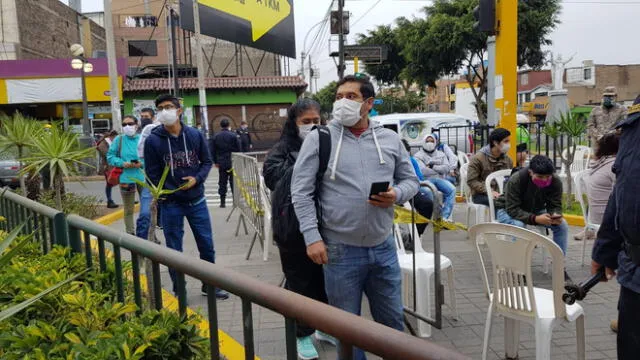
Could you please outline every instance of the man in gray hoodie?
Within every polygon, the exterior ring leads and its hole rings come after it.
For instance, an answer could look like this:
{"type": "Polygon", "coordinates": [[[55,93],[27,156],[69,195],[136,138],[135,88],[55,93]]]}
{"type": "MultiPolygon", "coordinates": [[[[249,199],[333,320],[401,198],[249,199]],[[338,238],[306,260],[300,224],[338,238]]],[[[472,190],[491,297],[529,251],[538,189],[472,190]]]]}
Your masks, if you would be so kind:
{"type": "MultiPolygon", "coordinates": [[[[353,76],[347,76],[339,83],[333,110],[333,118],[328,127],[331,137],[331,151],[327,170],[318,183],[319,189],[316,193],[316,183],[319,166],[319,131],[313,131],[307,136],[299,153],[294,169],[291,189],[294,206],[307,247],[307,254],[315,263],[324,264],[325,283],[329,304],[355,314],[360,314],[363,293],[367,295],[374,319],[378,322],[399,330],[403,330],[403,310],[401,284],[401,276],[393,234],[394,205],[407,202],[418,192],[419,184],[409,157],[398,134],[382,127],[369,120],[368,115],[373,106],[375,91],[368,77],[360,73],[353,76]],[[369,197],[372,183],[389,181],[390,185],[387,191],[369,197]],[[318,219],[314,195],[316,194],[320,210],[318,219]]],[[[364,352],[354,348],[353,360],[365,359],[364,352]]]]}

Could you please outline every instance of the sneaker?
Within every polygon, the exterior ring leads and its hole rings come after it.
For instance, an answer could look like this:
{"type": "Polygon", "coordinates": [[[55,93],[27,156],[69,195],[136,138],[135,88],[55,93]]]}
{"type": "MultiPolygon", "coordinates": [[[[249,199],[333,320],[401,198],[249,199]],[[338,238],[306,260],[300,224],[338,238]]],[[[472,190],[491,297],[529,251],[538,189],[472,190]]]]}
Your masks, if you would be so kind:
{"type": "Polygon", "coordinates": [[[618,320],[612,320],[610,324],[610,327],[613,332],[617,333],[618,331],[618,320]]]}
{"type": "Polygon", "coordinates": [[[297,338],[297,350],[299,359],[305,360],[309,360],[316,359],[319,357],[318,353],[312,341],[311,336],[306,336],[308,337],[297,338]]]}
{"type": "Polygon", "coordinates": [[[107,206],[107,208],[111,209],[116,208],[117,208],[120,206],[113,201],[108,201],[107,206]]]}
{"type": "MultiPolygon", "coordinates": [[[[221,289],[217,288],[216,289],[216,293],[215,295],[217,299],[221,300],[225,300],[229,298],[229,293],[221,289]]],[[[203,284],[202,283],[201,292],[201,293],[203,296],[207,296],[207,285],[203,284]]]]}
{"type": "Polygon", "coordinates": [[[583,240],[585,235],[585,231],[584,230],[574,235],[574,240],[579,241],[583,240]]]}
{"type": "Polygon", "coordinates": [[[338,342],[337,339],[330,335],[325,333],[318,330],[317,330],[314,335],[314,336],[317,341],[324,342],[328,343],[334,346],[338,346],[338,342]]]}

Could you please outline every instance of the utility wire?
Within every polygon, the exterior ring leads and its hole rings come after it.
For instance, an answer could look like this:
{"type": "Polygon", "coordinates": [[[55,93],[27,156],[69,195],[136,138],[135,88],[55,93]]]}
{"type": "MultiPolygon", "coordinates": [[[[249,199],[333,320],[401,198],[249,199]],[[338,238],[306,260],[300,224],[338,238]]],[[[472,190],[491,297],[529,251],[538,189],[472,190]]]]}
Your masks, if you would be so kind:
{"type": "Polygon", "coordinates": [[[367,10],[366,10],[364,14],[360,16],[357,20],[356,19],[352,25],[351,23],[351,27],[353,27],[367,15],[379,4],[380,4],[382,0],[378,0],[367,10]]]}
{"type": "MultiPolygon", "coordinates": [[[[137,7],[140,7],[140,4],[135,4],[137,5],[133,5],[120,8],[111,10],[114,12],[119,12],[123,10],[126,10],[137,7]]],[[[149,0],[148,2],[149,4],[158,2],[164,0],[149,0]]]]}

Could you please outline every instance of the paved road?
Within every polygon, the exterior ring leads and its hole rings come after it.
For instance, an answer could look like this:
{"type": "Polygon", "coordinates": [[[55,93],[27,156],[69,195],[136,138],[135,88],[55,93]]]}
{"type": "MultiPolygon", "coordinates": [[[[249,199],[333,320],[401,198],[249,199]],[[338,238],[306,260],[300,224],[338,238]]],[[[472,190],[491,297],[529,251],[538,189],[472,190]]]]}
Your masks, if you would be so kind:
{"type": "MultiPolygon", "coordinates": [[[[442,252],[451,259],[455,269],[456,299],[460,316],[456,322],[447,306],[443,308],[444,322],[442,330],[434,329],[432,337],[428,340],[459,351],[475,359],[480,359],[488,301],[485,297],[478,272],[476,248],[467,238],[465,232],[446,232],[442,238],[442,252]]],[[[277,286],[282,280],[281,267],[277,253],[273,252],[266,263],[261,260],[261,248],[257,245],[250,259],[244,260],[253,234],[234,236],[238,217],[236,212],[228,224],[225,220],[231,209],[210,208],[213,225],[217,260],[219,264],[277,286]]],[[[609,282],[595,287],[583,304],[586,315],[587,359],[616,359],[615,335],[609,329],[610,320],[617,317],[616,306],[619,288],[616,282],[609,282]]],[[[285,358],[284,321],[281,315],[254,305],[253,313],[256,348],[256,354],[263,359],[272,360],[285,358]]],[[[241,300],[233,295],[229,300],[218,303],[220,328],[241,343],[243,338],[241,300]]],[[[552,348],[552,359],[576,359],[575,327],[572,323],[558,326],[553,333],[552,348]]],[[[581,243],[571,240],[566,261],[568,273],[577,281],[588,276],[589,267],[580,265],[581,243]]],[[[504,326],[500,318],[494,318],[494,328],[489,359],[501,359],[504,354],[504,326]]],[[[533,328],[523,324],[521,331],[520,359],[535,359],[535,333],[533,328]]],[[[200,285],[195,279],[189,279],[187,284],[189,305],[206,314],[205,298],[199,294],[200,285]]],[[[536,285],[549,288],[551,280],[549,276],[542,273],[540,252],[536,251],[533,279],[536,285]]],[[[198,254],[191,231],[186,228],[184,248],[186,253],[196,258],[198,254]]],[[[335,359],[335,354],[332,346],[320,344],[321,359],[335,359]]],[[[464,219],[464,204],[456,205],[455,218],[459,221],[464,219]]],[[[167,271],[163,267],[163,285],[169,290],[171,285],[167,271]]],[[[99,189],[101,184],[89,185],[87,189],[99,189]]],[[[112,227],[123,229],[122,221],[112,227]]],[[[365,299],[365,316],[370,317],[365,299]]],[[[423,240],[426,250],[430,249],[428,242],[423,240]]],[[[69,185],[75,191],[79,188],[74,184],[69,185]]],[[[580,229],[572,228],[572,234],[580,229]]],[[[448,290],[444,295],[448,300],[448,290]]]]}

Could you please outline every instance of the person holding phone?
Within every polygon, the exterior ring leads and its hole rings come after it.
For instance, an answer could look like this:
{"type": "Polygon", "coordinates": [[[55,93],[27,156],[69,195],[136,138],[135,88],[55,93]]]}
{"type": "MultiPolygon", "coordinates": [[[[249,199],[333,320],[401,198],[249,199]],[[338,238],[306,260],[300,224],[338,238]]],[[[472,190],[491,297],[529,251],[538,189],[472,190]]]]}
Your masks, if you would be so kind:
{"type": "Polygon", "coordinates": [[[563,189],[561,180],[555,173],[555,167],[548,157],[541,155],[536,155],[531,160],[529,166],[518,171],[509,178],[503,194],[495,200],[496,218],[500,223],[523,227],[527,225],[540,225],[552,229],[554,242],[560,247],[566,256],[569,227],[562,215],[562,197],[563,189]]]}
{"type": "MultiPolygon", "coordinates": [[[[306,136],[294,166],[291,187],[292,200],[305,242],[307,256],[315,263],[324,265],[325,288],[330,305],[360,316],[363,294],[367,296],[372,316],[377,322],[401,331],[404,329],[402,294],[402,279],[393,232],[394,205],[403,204],[415,196],[420,186],[409,157],[398,134],[369,119],[375,96],[375,89],[368,76],[359,73],[345,77],[338,84],[333,107],[333,119],[323,133],[314,130],[306,136]],[[331,147],[327,170],[319,177],[321,134],[330,135],[331,147]],[[371,184],[389,182],[388,188],[375,186],[372,193],[371,184]]],[[[364,352],[355,348],[352,356],[354,360],[366,359],[364,352]]]]}
{"type": "Polygon", "coordinates": [[[135,180],[144,181],[143,162],[138,155],[137,147],[140,135],[137,131],[138,127],[138,122],[137,118],[131,115],[126,115],[123,119],[122,125],[123,133],[115,138],[112,143],[107,154],[107,160],[110,166],[123,168],[119,181],[124,210],[125,231],[129,234],[135,235],[134,220],[134,214],[135,196],[136,192],[141,193],[142,187],[136,184],[135,180]]]}

